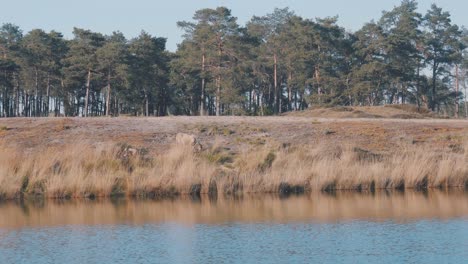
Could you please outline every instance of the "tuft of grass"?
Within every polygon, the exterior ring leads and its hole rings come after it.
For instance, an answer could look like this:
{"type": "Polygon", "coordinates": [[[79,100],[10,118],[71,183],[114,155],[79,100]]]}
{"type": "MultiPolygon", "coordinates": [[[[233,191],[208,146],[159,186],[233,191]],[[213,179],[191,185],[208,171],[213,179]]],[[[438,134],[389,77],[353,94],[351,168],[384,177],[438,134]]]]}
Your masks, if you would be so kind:
{"type": "Polygon", "coordinates": [[[60,131],[68,130],[72,128],[72,124],[73,122],[72,120],[68,118],[63,118],[65,119],[60,119],[57,123],[54,130],[57,132],[62,132],[60,131]]]}
{"type": "Polygon", "coordinates": [[[258,169],[262,172],[263,172],[267,169],[271,168],[271,167],[273,163],[276,158],[276,156],[274,152],[269,152],[262,163],[260,165],[259,163],[258,169]]]}
{"type": "Polygon", "coordinates": [[[237,132],[233,130],[226,126],[222,127],[219,127],[215,125],[208,128],[203,126],[204,127],[199,128],[199,132],[202,133],[207,132],[208,135],[213,136],[219,136],[223,135],[224,136],[228,136],[232,135],[236,133],[237,132]]]}
{"type": "Polygon", "coordinates": [[[198,132],[201,133],[205,133],[208,129],[204,126],[200,126],[198,129],[198,132]]]}
{"type": "Polygon", "coordinates": [[[233,162],[233,157],[230,155],[225,153],[221,153],[217,152],[219,153],[208,153],[206,154],[206,158],[209,162],[214,163],[220,164],[231,163],[233,162]]]}
{"type": "Polygon", "coordinates": [[[220,144],[219,140],[215,140],[215,142],[213,146],[208,150],[203,153],[204,158],[209,162],[215,164],[225,165],[226,164],[231,163],[234,161],[234,157],[232,153],[229,152],[229,149],[221,147],[220,144]]]}
{"type": "Polygon", "coordinates": [[[312,124],[317,125],[323,123],[321,122],[316,119],[315,118],[312,122],[312,124]]]}

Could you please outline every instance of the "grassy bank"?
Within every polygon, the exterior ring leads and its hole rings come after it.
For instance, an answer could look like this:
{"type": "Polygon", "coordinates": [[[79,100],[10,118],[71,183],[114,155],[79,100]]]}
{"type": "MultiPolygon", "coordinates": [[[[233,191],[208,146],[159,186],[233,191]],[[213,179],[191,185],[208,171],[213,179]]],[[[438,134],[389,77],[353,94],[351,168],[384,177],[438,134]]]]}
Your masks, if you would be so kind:
{"type": "Polygon", "coordinates": [[[298,192],[344,190],[372,191],[382,189],[413,189],[466,187],[468,182],[468,144],[453,146],[446,149],[439,149],[429,145],[417,145],[413,144],[401,145],[395,150],[380,154],[351,145],[344,146],[320,145],[289,145],[271,141],[234,153],[224,147],[219,140],[211,146],[196,152],[190,143],[171,144],[166,151],[155,153],[145,148],[132,147],[126,144],[90,144],[86,142],[76,142],[72,144],[45,147],[40,151],[23,151],[4,144],[0,151],[0,196],[4,199],[18,198],[25,196],[37,196],[55,198],[125,196],[151,198],[187,194],[195,195],[204,194],[277,193],[284,194],[298,192]]]}
{"type": "MultiPolygon", "coordinates": [[[[387,189],[412,189],[466,187],[468,179],[468,121],[433,119],[427,116],[422,119],[395,119],[398,110],[411,115],[414,111],[390,107],[370,108],[352,109],[351,114],[361,110],[368,114],[387,114],[389,118],[331,118],[317,117],[306,111],[298,114],[303,116],[256,117],[174,117],[152,118],[17,118],[0,120],[0,197],[4,199],[32,196],[60,198],[121,196],[136,197],[156,197],[189,194],[207,194],[278,193],[285,194],[299,192],[340,190],[345,189],[361,191],[387,189]],[[197,143],[194,147],[190,141],[177,143],[176,138],[177,133],[192,135],[197,143]]],[[[348,113],[350,109],[338,109],[340,113],[348,113]]],[[[338,110],[324,109],[334,113],[338,110]]]]}

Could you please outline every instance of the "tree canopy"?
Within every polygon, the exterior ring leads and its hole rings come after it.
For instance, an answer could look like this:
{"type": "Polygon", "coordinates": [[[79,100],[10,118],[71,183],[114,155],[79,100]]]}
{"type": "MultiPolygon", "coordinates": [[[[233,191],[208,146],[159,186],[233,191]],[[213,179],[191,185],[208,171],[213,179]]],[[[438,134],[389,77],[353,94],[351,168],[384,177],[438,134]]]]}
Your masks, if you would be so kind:
{"type": "Polygon", "coordinates": [[[341,106],[397,104],[412,104],[448,115],[468,112],[465,101],[468,64],[468,30],[453,23],[449,12],[434,4],[425,14],[418,13],[418,3],[414,0],[404,0],[390,11],[384,11],[380,19],[366,23],[361,29],[351,33],[340,26],[338,17],[316,18],[312,19],[299,16],[287,8],[277,9],[265,16],[254,16],[243,26],[227,7],[197,10],[191,20],[177,22],[178,27],[183,31],[183,40],[174,53],[166,50],[166,40],[143,31],[136,38],[128,39],[119,31],[106,35],[86,29],[74,28],[72,39],[65,39],[60,32],[35,29],[24,34],[18,26],[6,22],[0,28],[0,117],[29,116],[115,116],[124,114],[133,115],[268,115],[301,110],[315,106],[341,106]]]}

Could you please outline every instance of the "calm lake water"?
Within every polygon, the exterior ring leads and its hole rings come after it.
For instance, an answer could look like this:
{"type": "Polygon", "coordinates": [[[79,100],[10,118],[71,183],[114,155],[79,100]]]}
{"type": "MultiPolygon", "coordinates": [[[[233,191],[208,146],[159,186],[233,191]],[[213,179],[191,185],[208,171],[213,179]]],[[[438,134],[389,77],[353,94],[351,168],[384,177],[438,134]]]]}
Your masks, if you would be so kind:
{"type": "Polygon", "coordinates": [[[0,264],[17,263],[468,263],[468,193],[460,191],[443,192],[432,191],[427,193],[416,192],[363,194],[355,193],[319,194],[285,198],[267,196],[211,199],[203,197],[199,200],[185,199],[154,201],[136,201],[128,200],[108,201],[50,201],[22,203],[16,202],[0,203],[0,264]]]}

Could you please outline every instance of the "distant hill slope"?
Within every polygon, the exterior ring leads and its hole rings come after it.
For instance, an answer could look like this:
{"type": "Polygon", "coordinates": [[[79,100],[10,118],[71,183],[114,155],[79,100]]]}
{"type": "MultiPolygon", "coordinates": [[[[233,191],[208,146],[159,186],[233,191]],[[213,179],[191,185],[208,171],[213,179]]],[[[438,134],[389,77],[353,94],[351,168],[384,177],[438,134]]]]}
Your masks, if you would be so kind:
{"type": "Polygon", "coordinates": [[[415,105],[386,105],[384,106],[347,106],[324,108],[313,108],[302,111],[284,113],[288,116],[309,117],[332,118],[383,118],[406,119],[415,119],[436,118],[440,118],[435,113],[423,108],[418,109],[415,105]]]}

